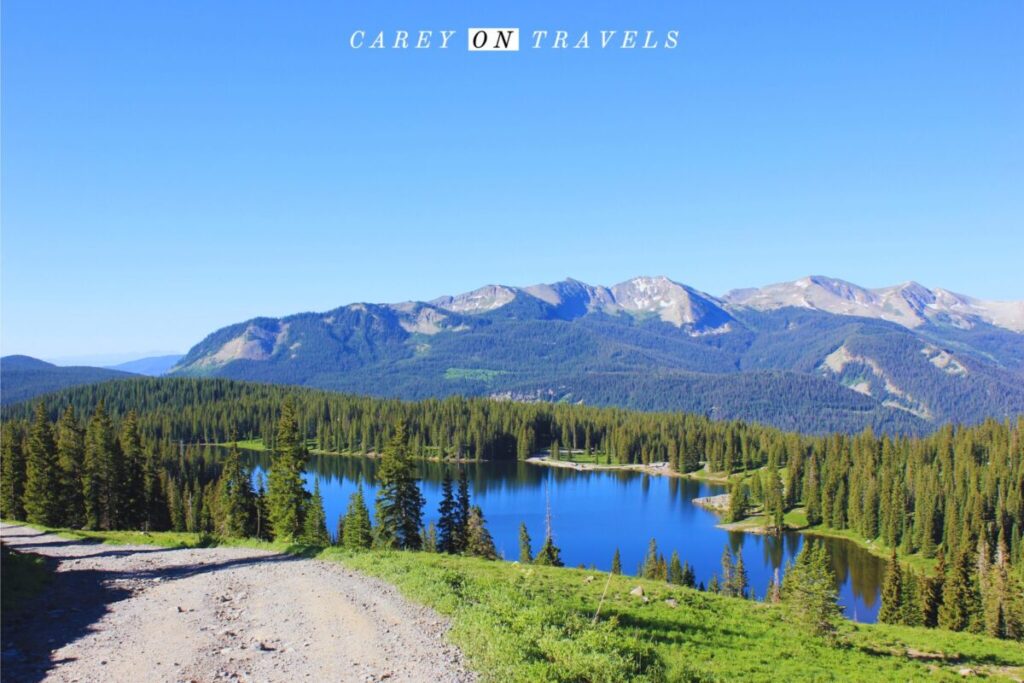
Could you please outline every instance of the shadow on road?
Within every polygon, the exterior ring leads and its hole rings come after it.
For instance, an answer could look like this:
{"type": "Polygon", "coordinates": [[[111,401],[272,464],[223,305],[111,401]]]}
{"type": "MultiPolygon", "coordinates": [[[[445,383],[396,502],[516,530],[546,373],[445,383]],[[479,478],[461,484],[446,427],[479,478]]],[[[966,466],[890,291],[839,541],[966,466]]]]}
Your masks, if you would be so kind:
{"type": "Polygon", "coordinates": [[[98,544],[92,540],[58,540],[41,532],[25,527],[4,526],[1,540],[11,549],[51,557],[56,570],[50,583],[41,594],[30,598],[13,610],[4,610],[0,623],[0,681],[33,683],[44,679],[61,661],[54,658],[53,652],[91,633],[114,604],[146,590],[156,578],[163,582],[207,574],[256,563],[292,562],[302,559],[294,555],[275,554],[226,560],[194,563],[140,570],[76,568],[77,560],[110,559],[116,563],[134,555],[156,553],[172,554],[196,550],[159,548],[119,549],[115,547],[100,552],[73,554],[66,552],[76,547],[91,550],[98,544]],[[48,549],[61,549],[61,553],[47,554],[48,549]]]}

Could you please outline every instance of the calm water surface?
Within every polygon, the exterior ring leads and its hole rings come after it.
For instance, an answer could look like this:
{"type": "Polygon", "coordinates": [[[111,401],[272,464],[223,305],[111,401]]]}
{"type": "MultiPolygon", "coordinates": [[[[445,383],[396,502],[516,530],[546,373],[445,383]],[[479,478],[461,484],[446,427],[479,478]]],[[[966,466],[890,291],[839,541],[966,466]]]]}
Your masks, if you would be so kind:
{"type": "MultiPolygon", "coordinates": [[[[543,540],[546,499],[550,497],[555,543],[561,548],[563,561],[569,566],[585,565],[608,571],[615,549],[620,549],[624,573],[635,573],[653,536],[667,559],[674,549],[694,567],[698,582],[708,583],[720,569],[723,549],[727,546],[743,557],[753,592],[762,598],[776,568],[782,573],[787,562],[795,558],[805,537],[794,532],[775,537],[724,531],[716,527],[718,516],[691,503],[693,498],[725,492],[723,487],[702,482],[630,472],[590,472],[530,465],[520,462],[486,462],[467,465],[473,502],[481,507],[500,555],[510,560],[518,559],[518,524],[526,522],[536,552],[543,540]]],[[[874,623],[880,603],[880,589],[885,562],[849,542],[838,539],[827,539],[840,589],[840,602],[848,619],[874,623]]],[[[372,515],[377,461],[364,457],[311,456],[307,465],[306,483],[310,490],[318,479],[331,533],[358,484],[362,482],[372,515]]],[[[426,501],[424,524],[437,520],[443,475],[447,466],[457,479],[457,466],[419,461],[419,478],[426,501]]],[[[270,464],[267,454],[249,452],[246,456],[258,477],[270,464]]]]}

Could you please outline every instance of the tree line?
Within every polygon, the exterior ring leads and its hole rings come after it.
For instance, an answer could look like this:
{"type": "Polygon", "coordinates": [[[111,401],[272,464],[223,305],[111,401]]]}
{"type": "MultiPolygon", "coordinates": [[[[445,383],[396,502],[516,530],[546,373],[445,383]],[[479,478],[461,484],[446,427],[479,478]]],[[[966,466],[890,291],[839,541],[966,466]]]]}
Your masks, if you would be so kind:
{"type": "MultiPolygon", "coordinates": [[[[714,421],[698,415],[641,412],[574,405],[452,398],[407,402],[229,381],[173,378],[124,381],[80,387],[53,395],[34,407],[21,405],[4,409],[0,506],[8,517],[60,518],[65,525],[101,528],[182,528],[205,531],[223,518],[224,497],[219,464],[183,456],[194,443],[228,443],[236,439],[261,439],[283,463],[262,494],[266,507],[253,513],[259,535],[276,526],[292,537],[302,536],[300,463],[308,446],[325,452],[387,454],[400,446],[403,461],[417,457],[452,459],[526,458],[543,449],[585,453],[599,462],[617,464],[665,462],[674,470],[748,474],[734,487],[730,517],[742,518],[751,503],[760,502],[777,530],[783,529],[786,512],[802,509],[810,525],[844,531],[898,550],[900,557],[917,556],[934,563],[940,552],[951,566],[999,567],[1011,589],[1024,580],[1024,420],[943,427],[927,437],[907,438],[871,434],[808,436],[739,421],[714,421]],[[295,508],[290,517],[277,517],[270,508],[285,500],[295,508]],[[279,429],[286,404],[291,431],[279,429]],[[66,492],[58,503],[46,495],[49,490],[66,492]],[[83,427],[79,415],[90,415],[83,427]]],[[[422,531],[401,510],[411,509],[411,490],[401,471],[381,462],[382,477],[395,477],[395,488],[381,513],[405,524],[388,531],[403,547],[422,531]]]]}

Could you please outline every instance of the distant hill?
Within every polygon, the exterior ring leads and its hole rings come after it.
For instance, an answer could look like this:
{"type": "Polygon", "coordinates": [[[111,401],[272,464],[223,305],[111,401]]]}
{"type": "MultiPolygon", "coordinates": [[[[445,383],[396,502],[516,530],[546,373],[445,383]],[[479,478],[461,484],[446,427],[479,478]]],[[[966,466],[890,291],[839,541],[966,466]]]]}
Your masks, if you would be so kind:
{"type": "Polygon", "coordinates": [[[458,394],[521,400],[569,401],[653,410],[685,410],[718,418],[758,420],[784,428],[811,432],[876,430],[894,433],[923,433],[944,421],[971,422],[1024,414],[1024,302],[990,302],[912,283],[873,291],[833,278],[816,276],[790,283],[734,292],[719,298],[663,277],[639,277],[609,288],[572,280],[524,288],[490,285],[468,293],[421,302],[390,304],[355,303],[322,313],[305,313],[279,318],[257,318],[215,331],[190,350],[169,374],[225,377],[413,399],[458,394]]]}
{"type": "Polygon", "coordinates": [[[6,405],[26,400],[48,393],[71,387],[116,379],[122,379],[138,376],[132,373],[103,368],[87,367],[61,367],[25,355],[13,355],[0,358],[0,404],[6,405]]]}
{"type": "Polygon", "coordinates": [[[107,367],[107,369],[118,370],[131,373],[149,376],[160,376],[165,374],[184,356],[181,354],[175,354],[171,355],[167,355],[143,358],[107,367]]]}

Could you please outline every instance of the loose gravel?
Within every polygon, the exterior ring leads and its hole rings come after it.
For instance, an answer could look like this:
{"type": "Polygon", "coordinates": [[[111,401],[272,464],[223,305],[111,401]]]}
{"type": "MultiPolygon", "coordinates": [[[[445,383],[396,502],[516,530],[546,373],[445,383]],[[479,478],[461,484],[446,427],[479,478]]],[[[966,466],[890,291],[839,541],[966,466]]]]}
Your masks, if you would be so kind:
{"type": "Polygon", "coordinates": [[[407,602],[391,585],[349,570],[338,564],[244,548],[169,549],[145,546],[113,546],[63,538],[22,526],[3,524],[0,534],[9,547],[45,556],[55,565],[54,579],[45,591],[3,618],[1,676],[3,681],[358,681],[429,681],[433,683],[475,682],[475,676],[465,668],[460,651],[445,641],[448,622],[430,609],[407,602]]]}

